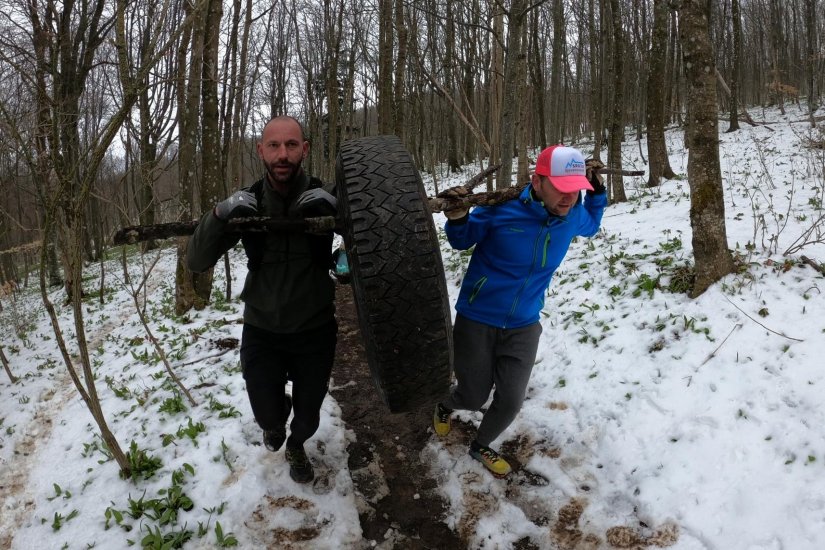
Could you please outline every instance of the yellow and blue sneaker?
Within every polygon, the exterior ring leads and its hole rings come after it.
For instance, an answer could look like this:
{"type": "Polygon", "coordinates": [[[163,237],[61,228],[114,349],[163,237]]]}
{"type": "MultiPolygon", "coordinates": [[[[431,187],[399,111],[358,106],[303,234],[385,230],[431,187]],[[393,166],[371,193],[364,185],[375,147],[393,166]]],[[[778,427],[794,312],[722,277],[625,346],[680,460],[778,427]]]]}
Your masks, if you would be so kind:
{"type": "Polygon", "coordinates": [[[433,417],[433,424],[435,432],[438,436],[445,436],[451,431],[451,421],[450,417],[452,410],[445,407],[440,403],[437,403],[434,410],[433,417]]]}
{"type": "Polygon", "coordinates": [[[472,441],[469,452],[470,456],[482,463],[495,477],[502,478],[508,475],[512,469],[509,463],[500,456],[497,452],[490,448],[479,444],[477,441],[472,441]]]}

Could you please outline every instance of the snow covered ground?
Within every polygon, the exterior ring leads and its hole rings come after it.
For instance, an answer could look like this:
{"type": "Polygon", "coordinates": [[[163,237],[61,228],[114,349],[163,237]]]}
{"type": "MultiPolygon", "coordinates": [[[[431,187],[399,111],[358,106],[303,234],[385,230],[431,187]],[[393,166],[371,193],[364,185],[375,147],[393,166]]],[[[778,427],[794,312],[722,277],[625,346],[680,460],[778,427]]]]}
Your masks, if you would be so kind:
{"type": "MultiPolygon", "coordinates": [[[[667,133],[672,167],[682,177],[647,190],[643,178],[625,178],[629,202],[609,206],[597,237],[575,242],[549,290],[538,357],[522,414],[495,444],[523,466],[510,480],[496,480],[467,455],[461,428],[440,440],[434,436],[419,457],[430,465],[449,508],[445,521],[475,548],[502,549],[529,543],[541,549],[667,546],[675,549],[814,550],[825,547],[825,297],[825,277],[799,260],[802,255],[825,263],[825,243],[811,244],[788,257],[781,254],[825,213],[825,152],[802,146],[810,131],[802,113],[791,107],[786,117],[769,111],[770,128],[744,126],[740,132],[720,135],[728,239],[743,267],[694,300],[677,290],[691,253],[686,153],[679,130],[667,133]]],[[[176,317],[173,313],[174,249],[165,249],[150,274],[146,305],[152,331],[198,405],[193,407],[176,391],[141,325],[116,260],[107,263],[105,302],[89,297],[84,314],[99,393],[110,425],[124,449],[147,453],[143,463],[161,462],[149,479],[121,480],[85,406],[70,383],[43,307],[33,289],[24,291],[14,303],[3,297],[0,340],[19,383],[13,385],[0,373],[0,546],[16,548],[122,548],[178,537],[188,539],[183,548],[220,548],[236,542],[239,548],[391,548],[394,540],[362,541],[346,448],[352,437],[332,396],[325,401],[320,430],[306,447],[319,475],[317,484],[301,487],[290,480],[282,453],[270,453],[261,446],[237,364],[237,351],[216,347],[220,338],[240,338],[241,303],[219,299],[207,310],[176,317]]],[[[467,256],[442,245],[452,303],[456,297],[467,256]]],[[[624,145],[624,168],[647,169],[635,140],[624,145]]],[[[73,323],[59,291],[51,294],[70,343],[73,323]]],[[[438,175],[440,188],[459,184],[479,170],[477,166],[458,176],[438,175]]],[[[89,267],[86,292],[99,289],[99,266],[89,267]]],[[[236,251],[234,294],[246,265],[236,251]]],[[[142,274],[141,259],[133,255],[129,270],[133,279],[142,274]]],[[[457,414],[470,427],[480,421],[480,413],[457,414]]],[[[223,269],[217,269],[216,289],[223,290],[223,269]]],[[[432,178],[422,174],[431,194],[432,178]]]]}

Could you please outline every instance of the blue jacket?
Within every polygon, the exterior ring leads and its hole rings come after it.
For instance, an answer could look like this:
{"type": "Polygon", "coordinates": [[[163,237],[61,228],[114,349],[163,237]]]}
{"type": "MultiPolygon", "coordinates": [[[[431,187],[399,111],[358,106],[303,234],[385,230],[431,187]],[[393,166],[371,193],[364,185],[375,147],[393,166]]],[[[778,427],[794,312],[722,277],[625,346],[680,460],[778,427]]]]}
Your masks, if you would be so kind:
{"type": "Polygon", "coordinates": [[[518,199],[490,207],[476,207],[465,219],[448,221],[444,229],[452,248],[464,250],[475,246],[455,307],[458,313],[471,320],[500,328],[518,328],[537,322],[544,303],[545,294],[554,273],[567,253],[570,243],[575,236],[591,237],[598,231],[607,200],[605,193],[597,195],[587,194],[583,203],[580,199],[564,218],[550,214],[531,192],[532,187],[528,185],[518,199]]]}

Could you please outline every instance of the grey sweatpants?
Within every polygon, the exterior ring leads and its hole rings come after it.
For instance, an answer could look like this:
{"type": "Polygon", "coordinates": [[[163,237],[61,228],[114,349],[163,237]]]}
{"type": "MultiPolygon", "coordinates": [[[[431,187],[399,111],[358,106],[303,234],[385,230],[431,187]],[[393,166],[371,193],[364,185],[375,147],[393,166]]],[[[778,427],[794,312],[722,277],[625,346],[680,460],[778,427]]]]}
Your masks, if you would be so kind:
{"type": "Polygon", "coordinates": [[[522,407],[535,358],[542,329],[539,323],[515,329],[501,329],[470,320],[458,314],[453,329],[454,355],[454,371],[458,384],[452,388],[449,398],[441,403],[446,407],[452,409],[479,410],[489,398],[491,390],[495,387],[493,401],[484,416],[478,430],[476,440],[480,445],[489,446],[512,422],[522,407]]]}

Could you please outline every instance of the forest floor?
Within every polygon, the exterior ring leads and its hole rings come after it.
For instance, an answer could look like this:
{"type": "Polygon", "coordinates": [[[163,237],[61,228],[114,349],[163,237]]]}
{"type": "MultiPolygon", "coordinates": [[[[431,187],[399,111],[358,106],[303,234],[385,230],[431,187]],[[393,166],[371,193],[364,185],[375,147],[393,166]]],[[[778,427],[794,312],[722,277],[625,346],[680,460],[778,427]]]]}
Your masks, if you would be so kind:
{"type": "Polygon", "coordinates": [[[385,404],[379,399],[371,379],[350,286],[341,284],[337,291],[337,315],[339,326],[338,351],[333,373],[334,379],[348,381],[345,385],[332,392],[342,411],[342,418],[357,437],[348,449],[350,468],[359,503],[359,514],[364,540],[384,541],[388,531],[393,533],[392,548],[426,549],[437,548],[446,550],[465,548],[465,544],[440,519],[446,511],[446,505],[437,492],[436,481],[428,476],[428,468],[422,463],[420,455],[431,434],[431,418],[429,409],[408,413],[390,414],[385,404]]]}

